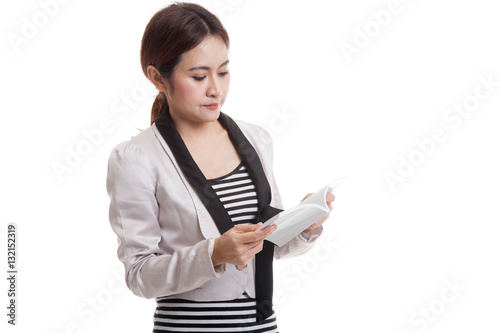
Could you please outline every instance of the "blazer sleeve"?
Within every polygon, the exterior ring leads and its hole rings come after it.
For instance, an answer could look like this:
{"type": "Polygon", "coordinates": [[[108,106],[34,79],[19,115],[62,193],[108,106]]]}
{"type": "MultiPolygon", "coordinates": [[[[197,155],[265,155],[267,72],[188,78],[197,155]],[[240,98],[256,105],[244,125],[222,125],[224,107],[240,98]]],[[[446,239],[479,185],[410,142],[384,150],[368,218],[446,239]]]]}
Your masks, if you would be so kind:
{"type": "Polygon", "coordinates": [[[131,141],[126,141],[116,146],[111,153],[108,163],[108,171],[106,185],[110,199],[109,218],[111,226],[118,239],[118,257],[125,267],[125,278],[127,286],[135,295],[146,298],[150,298],[180,293],[192,290],[221,275],[215,271],[211,259],[211,252],[213,248],[213,239],[203,240],[194,245],[180,248],[171,253],[167,253],[159,247],[161,236],[160,226],[158,221],[159,205],[156,199],[156,179],[154,171],[146,155],[131,141]]]}
{"type": "MultiPolygon", "coordinates": [[[[294,257],[308,252],[313,246],[316,239],[322,234],[323,228],[321,225],[320,227],[316,228],[312,234],[308,234],[303,232],[292,239],[281,247],[275,246],[274,257],[277,259],[294,257]]],[[[280,209],[284,209],[281,197],[274,174],[273,167],[273,143],[271,134],[265,129],[261,127],[263,138],[262,142],[266,143],[265,146],[269,155],[267,159],[270,163],[269,172],[267,176],[272,192],[272,197],[271,205],[280,209]]]]}

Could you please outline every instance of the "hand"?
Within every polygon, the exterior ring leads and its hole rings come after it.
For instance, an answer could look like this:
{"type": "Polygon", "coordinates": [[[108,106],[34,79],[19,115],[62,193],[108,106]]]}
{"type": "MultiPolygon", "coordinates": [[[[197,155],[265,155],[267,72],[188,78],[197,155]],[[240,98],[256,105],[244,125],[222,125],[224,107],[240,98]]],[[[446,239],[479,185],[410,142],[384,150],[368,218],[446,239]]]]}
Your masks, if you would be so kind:
{"type": "Polygon", "coordinates": [[[242,269],[250,262],[254,255],[262,250],[264,239],[272,233],[276,229],[276,225],[272,225],[257,231],[255,230],[263,223],[259,222],[258,224],[244,225],[237,225],[229,230],[219,237],[214,240],[214,248],[212,256],[212,260],[214,267],[218,266],[225,263],[233,264],[242,269]]]}
{"type": "MultiPolygon", "coordinates": [[[[332,209],[332,203],[335,199],[335,197],[332,192],[328,192],[326,196],[326,202],[330,210],[330,212],[326,215],[313,224],[308,228],[304,230],[307,233],[317,228],[325,222],[328,218],[332,209]]],[[[309,197],[314,193],[308,193],[301,201],[301,202],[309,197]]]]}

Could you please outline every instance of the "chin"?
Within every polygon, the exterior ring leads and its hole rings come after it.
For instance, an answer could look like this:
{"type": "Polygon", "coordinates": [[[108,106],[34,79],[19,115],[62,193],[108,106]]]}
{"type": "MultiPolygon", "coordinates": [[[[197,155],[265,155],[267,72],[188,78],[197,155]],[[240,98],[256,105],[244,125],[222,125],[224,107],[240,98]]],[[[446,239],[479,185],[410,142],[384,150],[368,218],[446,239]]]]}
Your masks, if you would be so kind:
{"type": "Polygon", "coordinates": [[[201,118],[204,120],[202,121],[210,122],[217,121],[219,117],[220,113],[220,106],[218,109],[214,110],[204,110],[202,113],[201,118]]]}

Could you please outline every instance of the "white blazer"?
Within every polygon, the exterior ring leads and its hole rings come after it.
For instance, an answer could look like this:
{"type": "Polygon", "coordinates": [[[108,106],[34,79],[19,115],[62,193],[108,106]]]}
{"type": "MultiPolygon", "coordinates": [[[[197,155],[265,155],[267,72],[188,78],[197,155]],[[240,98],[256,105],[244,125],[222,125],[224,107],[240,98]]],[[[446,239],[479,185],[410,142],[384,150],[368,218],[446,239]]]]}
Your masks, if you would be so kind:
{"type": "MultiPolygon", "coordinates": [[[[125,279],[127,285],[135,295],[146,298],[174,297],[198,301],[230,300],[240,297],[245,290],[250,297],[255,297],[254,276],[255,266],[253,258],[244,270],[238,270],[234,265],[224,264],[221,271],[215,271],[211,259],[214,238],[221,235],[212,217],[185,176],[169,146],[162,136],[157,126],[154,124],[130,140],[119,144],[112,150],[108,163],[107,190],[110,197],[109,219],[112,229],[118,237],[118,257],[125,267],[125,279]]],[[[262,127],[239,120],[234,120],[241,131],[255,149],[258,155],[271,189],[271,206],[284,209],[272,169],[272,139],[270,134],[262,127]]],[[[322,231],[321,226],[314,235],[300,234],[282,247],[275,247],[274,257],[279,258],[299,255],[308,251],[322,231]]]]}

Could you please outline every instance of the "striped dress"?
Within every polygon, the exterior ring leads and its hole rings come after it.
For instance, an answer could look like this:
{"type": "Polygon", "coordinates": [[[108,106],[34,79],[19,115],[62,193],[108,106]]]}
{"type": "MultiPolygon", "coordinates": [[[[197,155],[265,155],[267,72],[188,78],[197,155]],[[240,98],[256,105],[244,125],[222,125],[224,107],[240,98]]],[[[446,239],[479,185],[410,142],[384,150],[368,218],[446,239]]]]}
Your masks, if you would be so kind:
{"type": "MultiPolygon", "coordinates": [[[[256,301],[245,293],[237,299],[228,301],[219,301],[201,302],[165,297],[158,297],[154,318],[154,333],[167,332],[241,332],[256,333],[265,332],[274,333],[278,332],[275,314],[258,324],[256,322],[256,301]]],[[[254,222],[258,206],[257,197],[254,185],[242,161],[235,170],[223,176],[207,180],[210,184],[226,209],[234,224],[248,224],[254,222]]]]}

